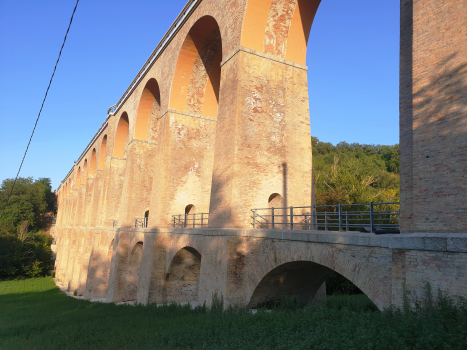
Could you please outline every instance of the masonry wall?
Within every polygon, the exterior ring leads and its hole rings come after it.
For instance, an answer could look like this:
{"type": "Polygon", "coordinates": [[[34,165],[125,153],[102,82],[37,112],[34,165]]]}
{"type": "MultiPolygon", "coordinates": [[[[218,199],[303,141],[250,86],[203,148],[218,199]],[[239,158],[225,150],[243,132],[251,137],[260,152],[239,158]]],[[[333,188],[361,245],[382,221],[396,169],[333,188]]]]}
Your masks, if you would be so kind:
{"type": "Polygon", "coordinates": [[[441,1],[433,0],[428,1],[420,0],[411,1],[401,0],[400,133],[401,159],[401,227],[404,232],[467,232],[467,60],[467,3],[462,0],[441,1]]]}
{"type": "MultiPolygon", "coordinates": [[[[125,101],[111,114],[58,190],[60,200],[57,224],[57,278],[73,289],[82,290],[87,298],[115,301],[164,302],[189,298],[209,302],[215,292],[225,296],[227,303],[247,305],[257,285],[264,276],[279,266],[302,259],[324,267],[318,273],[341,269],[381,307],[398,300],[400,282],[404,281],[418,292],[423,280],[430,279],[435,285],[453,289],[453,295],[463,295],[461,289],[465,286],[464,251],[435,248],[431,254],[425,246],[403,248],[370,245],[364,248],[304,239],[298,244],[284,232],[280,237],[242,236],[217,233],[223,228],[246,229],[251,227],[251,208],[267,207],[270,194],[280,194],[285,206],[311,206],[312,181],[311,177],[312,163],[308,102],[306,55],[308,33],[320,1],[292,1],[285,7],[280,0],[262,1],[202,0],[125,101]],[[186,206],[193,204],[197,212],[209,213],[209,230],[192,230],[185,236],[162,230],[171,227],[172,215],[184,215],[186,206]],[[148,113],[146,133],[137,130],[145,89],[155,82],[159,93],[148,113]],[[142,218],[149,209],[149,229],[132,230],[135,218],[142,218]],[[184,270],[191,268],[187,285],[178,281],[184,270]],[[443,273],[453,274],[455,280],[441,283],[443,273]],[[352,271],[342,264],[349,260],[352,271]],[[94,156],[97,164],[89,166],[94,156]]],[[[467,89],[467,6],[463,0],[436,1],[401,0],[400,112],[401,178],[401,233],[444,233],[456,239],[456,234],[467,233],[467,89]]]]}
{"type": "Polygon", "coordinates": [[[407,236],[391,235],[380,236],[361,233],[332,233],[320,231],[299,231],[247,229],[133,229],[102,230],[94,235],[84,294],[86,299],[104,299],[109,302],[131,301],[141,303],[189,302],[193,305],[210,304],[215,293],[224,297],[225,305],[254,306],[275,296],[300,294],[305,302],[312,302],[323,297],[319,292],[320,287],[331,273],[335,271],[348,279],[358,287],[381,309],[393,304],[400,307],[404,295],[403,284],[407,287],[405,292],[417,296],[422,296],[428,282],[436,295],[438,288],[455,300],[467,297],[467,236],[458,234],[454,236],[447,234],[434,236],[418,235],[407,236]],[[263,282],[274,273],[271,281],[263,282]]]}

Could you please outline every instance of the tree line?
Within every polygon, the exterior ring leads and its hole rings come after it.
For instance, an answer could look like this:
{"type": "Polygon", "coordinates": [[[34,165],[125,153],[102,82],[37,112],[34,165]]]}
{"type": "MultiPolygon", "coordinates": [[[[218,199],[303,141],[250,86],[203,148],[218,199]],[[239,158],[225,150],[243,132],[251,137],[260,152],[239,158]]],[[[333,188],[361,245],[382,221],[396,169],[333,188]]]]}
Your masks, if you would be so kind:
{"type": "Polygon", "coordinates": [[[355,143],[340,142],[335,146],[327,142],[322,142],[316,137],[312,137],[313,165],[313,173],[315,188],[316,205],[353,204],[375,202],[399,202],[400,196],[399,145],[371,145],[355,143]]]}
{"type": "Polygon", "coordinates": [[[40,178],[35,180],[31,177],[27,178],[19,178],[14,185],[14,179],[4,179],[0,188],[0,279],[6,279],[26,277],[34,277],[44,275],[53,267],[51,244],[53,239],[47,232],[56,214],[56,198],[52,190],[50,178],[40,178]]]}

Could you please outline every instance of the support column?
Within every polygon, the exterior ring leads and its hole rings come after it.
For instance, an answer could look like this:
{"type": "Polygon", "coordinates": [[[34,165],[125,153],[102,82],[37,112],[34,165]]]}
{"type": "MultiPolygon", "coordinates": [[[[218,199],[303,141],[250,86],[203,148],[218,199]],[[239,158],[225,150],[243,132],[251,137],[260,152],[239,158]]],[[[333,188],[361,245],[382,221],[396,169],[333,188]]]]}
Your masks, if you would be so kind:
{"type": "Polygon", "coordinates": [[[196,115],[178,111],[170,110],[161,118],[158,145],[156,151],[157,156],[154,162],[154,177],[152,189],[150,212],[150,226],[171,227],[171,215],[178,214],[184,214],[186,205],[193,204],[196,208],[196,213],[208,212],[211,188],[213,159],[214,155],[213,149],[216,119],[212,117],[196,115]],[[153,221],[151,213],[155,216],[153,221]]]}
{"type": "Polygon", "coordinates": [[[285,206],[311,206],[311,174],[311,144],[306,67],[279,59],[251,50],[242,48],[222,65],[220,97],[216,134],[213,178],[210,207],[209,227],[228,227],[247,228],[251,227],[251,209],[267,207],[270,194],[277,193],[283,197],[285,206]]]}
{"type": "Polygon", "coordinates": [[[464,0],[439,1],[435,0],[401,0],[400,99],[401,193],[401,232],[406,233],[420,232],[429,233],[467,233],[467,69],[467,12],[464,0]]]}

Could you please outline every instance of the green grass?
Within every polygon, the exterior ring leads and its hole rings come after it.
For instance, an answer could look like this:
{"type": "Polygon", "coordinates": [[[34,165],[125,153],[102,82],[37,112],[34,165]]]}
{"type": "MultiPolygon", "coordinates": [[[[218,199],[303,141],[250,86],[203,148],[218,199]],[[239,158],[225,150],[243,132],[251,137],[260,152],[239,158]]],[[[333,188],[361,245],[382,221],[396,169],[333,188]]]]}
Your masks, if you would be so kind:
{"type": "Polygon", "coordinates": [[[51,277],[34,279],[0,282],[0,349],[202,349],[412,349],[467,349],[467,307],[456,308],[446,299],[441,300],[440,306],[431,306],[417,311],[411,310],[402,311],[388,310],[381,312],[372,310],[362,295],[355,298],[331,297],[324,307],[308,307],[300,310],[291,303],[279,306],[272,311],[260,310],[255,314],[243,309],[221,311],[213,311],[200,307],[193,310],[186,306],[170,305],[157,307],[152,305],[146,307],[93,303],[68,297],[56,288],[51,277]]]}

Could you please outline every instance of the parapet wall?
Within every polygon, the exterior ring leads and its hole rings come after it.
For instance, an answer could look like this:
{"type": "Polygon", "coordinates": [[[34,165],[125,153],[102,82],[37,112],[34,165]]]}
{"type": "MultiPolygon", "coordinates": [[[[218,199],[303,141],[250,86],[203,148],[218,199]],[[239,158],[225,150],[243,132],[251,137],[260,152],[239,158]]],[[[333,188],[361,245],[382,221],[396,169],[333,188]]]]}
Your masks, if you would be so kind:
{"type": "Polygon", "coordinates": [[[304,300],[311,301],[332,271],[338,272],[356,285],[381,309],[391,304],[400,305],[403,293],[402,284],[405,283],[407,291],[415,294],[423,292],[426,282],[430,283],[434,291],[441,290],[449,294],[453,299],[467,296],[467,235],[379,235],[360,233],[335,233],[320,231],[297,231],[250,229],[114,229],[98,228],[93,235],[83,229],[74,229],[67,234],[71,242],[67,250],[79,252],[71,256],[60,251],[57,263],[57,279],[63,281],[68,274],[77,280],[70,282],[70,288],[77,288],[87,299],[104,299],[109,302],[134,301],[140,303],[190,302],[194,304],[210,303],[214,292],[222,295],[227,305],[251,306],[277,297],[280,292],[303,295],[304,300]],[[281,286],[275,286],[277,278],[282,278],[281,286]],[[310,281],[305,287],[296,281],[310,281]],[[280,275],[268,281],[277,271],[280,275]]]}

